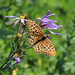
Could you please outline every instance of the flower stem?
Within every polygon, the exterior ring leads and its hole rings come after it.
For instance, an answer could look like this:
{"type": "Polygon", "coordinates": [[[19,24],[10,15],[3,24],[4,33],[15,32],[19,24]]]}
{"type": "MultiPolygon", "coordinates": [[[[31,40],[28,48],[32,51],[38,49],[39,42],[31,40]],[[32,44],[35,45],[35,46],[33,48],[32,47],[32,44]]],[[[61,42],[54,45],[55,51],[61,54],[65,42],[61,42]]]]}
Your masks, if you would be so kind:
{"type": "Polygon", "coordinates": [[[12,54],[5,62],[0,68],[1,71],[3,67],[8,61],[9,61],[16,52],[13,52],[12,54]]]}

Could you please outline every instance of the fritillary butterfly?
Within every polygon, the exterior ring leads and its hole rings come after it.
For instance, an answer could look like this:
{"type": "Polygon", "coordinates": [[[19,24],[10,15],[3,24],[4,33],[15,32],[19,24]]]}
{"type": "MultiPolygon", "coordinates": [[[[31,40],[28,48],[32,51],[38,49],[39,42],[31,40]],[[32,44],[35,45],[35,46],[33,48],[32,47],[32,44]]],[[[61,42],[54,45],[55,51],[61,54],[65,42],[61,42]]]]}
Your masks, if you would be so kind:
{"type": "Polygon", "coordinates": [[[33,48],[33,52],[37,54],[43,53],[50,56],[55,56],[55,50],[54,46],[50,40],[48,39],[48,35],[45,35],[43,31],[40,26],[33,21],[31,20],[27,20],[26,24],[27,28],[27,29],[29,36],[26,40],[29,45],[31,46],[32,44],[33,48]]]}

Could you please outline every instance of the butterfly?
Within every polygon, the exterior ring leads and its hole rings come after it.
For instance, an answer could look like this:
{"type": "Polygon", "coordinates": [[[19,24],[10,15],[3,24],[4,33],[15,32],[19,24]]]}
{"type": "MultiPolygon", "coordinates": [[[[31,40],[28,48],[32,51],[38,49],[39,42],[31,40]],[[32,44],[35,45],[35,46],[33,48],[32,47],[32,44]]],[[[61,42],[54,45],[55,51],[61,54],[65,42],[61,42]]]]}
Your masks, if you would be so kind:
{"type": "Polygon", "coordinates": [[[37,54],[43,53],[50,56],[55,56],[55,48],[51,41],[48,39],[48,35],[45,35],[41,27],[33,21],[31,20],[27,20],[26,24],[27,28],[27,33],[28,31],[29,36],[26,40],[29,45],[32,46],[33,46],[33,52],[37,54]]]}

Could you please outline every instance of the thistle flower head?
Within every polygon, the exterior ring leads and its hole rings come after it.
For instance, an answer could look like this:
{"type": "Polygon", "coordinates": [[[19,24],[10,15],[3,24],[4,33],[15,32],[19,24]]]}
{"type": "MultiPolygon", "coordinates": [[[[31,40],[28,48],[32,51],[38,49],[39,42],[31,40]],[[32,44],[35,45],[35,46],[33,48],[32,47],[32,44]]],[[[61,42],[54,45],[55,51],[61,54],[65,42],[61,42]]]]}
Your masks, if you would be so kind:
{"type": "Polygon", "coordinates": [[[59,26],[53,22],[60,22],[58,21],[53,20],[47,18],[56,14],[50,14],[49,16],[50,11],[48,10],[46,14],[41,18],[43,19],[39,18],[35,19],[34,21],[36,22],[37,19],[40,19],[39,25],[43,28],[48,29],[46,30],[55,35],[62,35],[58,33],[55,33],[49,30],[55,29],[56,30],[61,27],[63,26],[59,25],[59,26]]]}
{"type": "Polygon", "coordinates": [[[26,15],[24,14],[19,16],[21,17],[20,18],[15,16],[4,16],[7,18],[15,18],[13,19],[6,24],[11,24],[15,19],[16,21],[14,24],[14,28],[18,22],[21,21],[22,24],[25,25],[25,21],[28,21],[25,19],[26,15]]]}

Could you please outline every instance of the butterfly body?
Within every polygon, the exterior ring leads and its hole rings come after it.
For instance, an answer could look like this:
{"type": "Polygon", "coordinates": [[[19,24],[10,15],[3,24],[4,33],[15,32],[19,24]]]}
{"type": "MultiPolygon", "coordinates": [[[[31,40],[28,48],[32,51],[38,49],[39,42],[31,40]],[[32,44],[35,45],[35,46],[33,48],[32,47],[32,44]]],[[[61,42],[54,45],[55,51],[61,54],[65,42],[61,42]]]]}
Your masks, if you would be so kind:
{"type": "Polygon", "coordinates": [[[54,46],[50,40],[48,39],[48,35],[45,35],[43,31],[40,26],[33,21],[32,20],[28,20],[27,24],[26,22],[27,29],[29,36],[26,40],[27,42],[30,46],[33,45],[33,52],[37,54],[43,53],[50,56],[55,56],[55,50],[54,46]]]}

